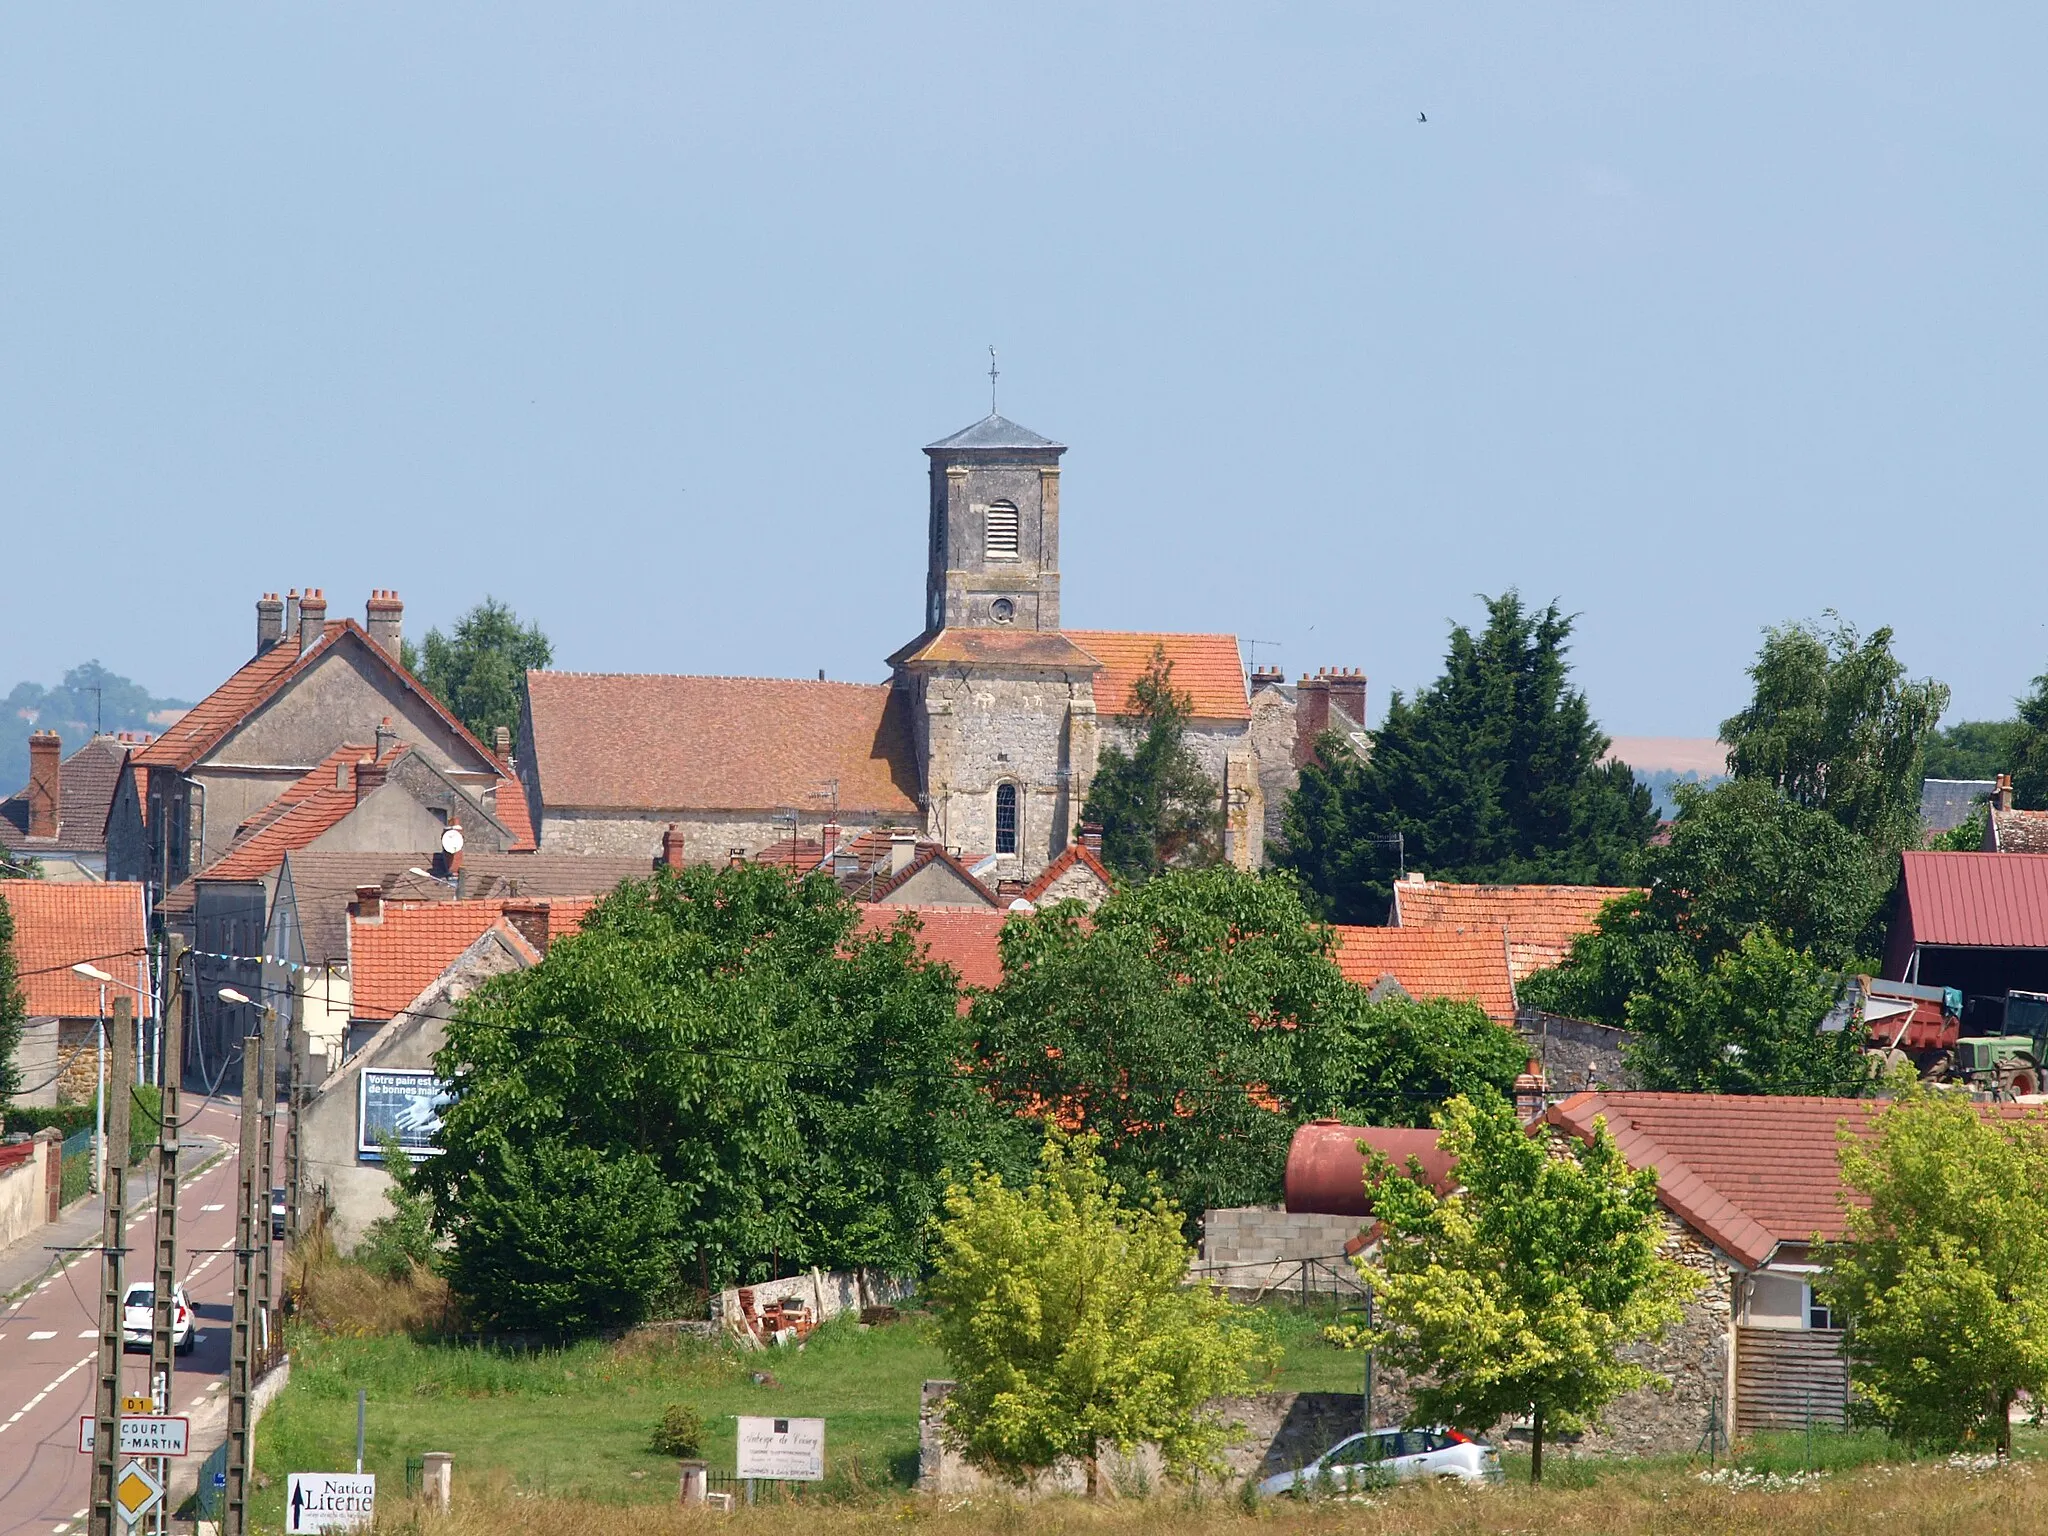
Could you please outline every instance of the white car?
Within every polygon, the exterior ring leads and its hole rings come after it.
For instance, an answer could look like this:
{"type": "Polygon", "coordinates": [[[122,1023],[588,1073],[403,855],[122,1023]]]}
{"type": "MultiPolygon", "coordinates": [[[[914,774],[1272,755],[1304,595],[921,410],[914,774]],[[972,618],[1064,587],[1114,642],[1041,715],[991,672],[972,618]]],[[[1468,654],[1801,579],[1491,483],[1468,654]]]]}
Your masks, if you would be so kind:
{"type": "MultiPolygon", "coordinates": [[[[151,1347],[154,1325],[154,1292],[152,1282],[135,1282],[128,1286],[123,1298],[123,1336],[125,1348],[146,1350],[151,1347]]],[[[175,1352],[180,1355],[190,1354],[197,1344],[194,1317],[185,1290],[181,1285],[174,1288],[172,1331],[175,1352]]]]}
{"type": "Polygon", "coordinates": [[[1297,1491],[1306,1495],[1383,1485],[1396,1480],[1443,1479],[1477,1483],[1497,1482],[1504,1478],[1496,1448],[1452,1430],[1387,1428],[1356,1434],[1339,1442],[1309,1466],[1270,1477],[1259,1485],[1261,1494],[1271,1496],[1297,1491]]]}

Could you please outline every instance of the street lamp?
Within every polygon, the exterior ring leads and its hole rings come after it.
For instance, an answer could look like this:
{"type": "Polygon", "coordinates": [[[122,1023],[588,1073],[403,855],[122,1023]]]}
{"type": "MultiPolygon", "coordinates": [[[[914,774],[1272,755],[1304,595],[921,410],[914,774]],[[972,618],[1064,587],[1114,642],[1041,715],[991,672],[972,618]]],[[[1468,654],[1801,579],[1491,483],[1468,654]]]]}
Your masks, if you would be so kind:
{"type": "Polygon", "coordinates": [[[105,1156],[106,1024],[106,984],[115,983],[115,978],[88,962],[77,962],[70,969],[82,977],[99,983],[99,1015],[96,1028],[95,1154],[92,1166],[92,1188],[96,1193],[102,1186],[101,1166],[105,1156]]]}
{"type": "Polygon", "coordinates": [[[222,1001],[234,1004],[255,1007],[268,1016],[275,1016],[276,1011],[273,1005],[256,1001],[234,987],[222,987],[217,990],[217,997],[222,1001]]]}

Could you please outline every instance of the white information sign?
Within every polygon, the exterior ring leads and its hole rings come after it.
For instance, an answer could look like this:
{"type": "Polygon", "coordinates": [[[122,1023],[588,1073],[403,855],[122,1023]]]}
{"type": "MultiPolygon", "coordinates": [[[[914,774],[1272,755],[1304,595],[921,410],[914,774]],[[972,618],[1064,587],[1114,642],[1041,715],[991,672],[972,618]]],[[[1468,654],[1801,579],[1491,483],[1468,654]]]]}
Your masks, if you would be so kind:
{"type": "Polygon", "coordinates": [[[290,1473],[286,1498],[286,1532],[291,1536],[299,1534],[368,1528],[374,1518],[375,1474],[290,1473]]]}
{"type": "Polygon", "coordinates": [[[737,1469],[738,1477],[791,1481],[823,1481],[824,1475],[825,1420],[821,1418],[778,1418],[738,1416],[737,1469]]]}
{"type": "MultiPolygon", "coordinates": [[[[120,1454],[124,1456],[163,1457],[182,1457],[188,1454],[189,1419],[182,1416],[146,1415],[120,1418],[120,1454]]],[[[92,1416],[82,1416],[79,1422],[79,1452],[89,1454],[95,1449],[97,1419],[92,1416]]]]}

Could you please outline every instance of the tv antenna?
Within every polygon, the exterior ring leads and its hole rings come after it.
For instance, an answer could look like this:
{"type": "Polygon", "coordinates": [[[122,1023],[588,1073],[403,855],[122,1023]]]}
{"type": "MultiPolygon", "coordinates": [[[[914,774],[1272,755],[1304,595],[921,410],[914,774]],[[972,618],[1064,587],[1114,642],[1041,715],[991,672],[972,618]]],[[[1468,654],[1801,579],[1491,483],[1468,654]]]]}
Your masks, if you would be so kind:
{"type": "Polygon", "coordinates": [[[1248,651],[1247,666],[1249,671],[1257,672],[1257,650],[1261,645],[1274,649],[1283,648],[1281,642],[1257,639],[1246,639],[1243,643],[1248,651]]]}

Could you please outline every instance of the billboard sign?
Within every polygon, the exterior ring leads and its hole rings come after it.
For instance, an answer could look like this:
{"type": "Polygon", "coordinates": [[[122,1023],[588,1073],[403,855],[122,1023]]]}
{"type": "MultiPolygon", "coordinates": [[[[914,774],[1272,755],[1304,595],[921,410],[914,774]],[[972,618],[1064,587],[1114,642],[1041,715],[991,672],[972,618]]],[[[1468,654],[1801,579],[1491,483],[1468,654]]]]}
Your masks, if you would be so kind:
{"type": "Polygon", "coordinates": [[[375,1502],[375,1474],[303,1473],[289,1473],[286,1501],[286,1530],[290,1535],[367,1528],[373,1523],[375,1502]]]}
{"type": "Polygon", "coordinates": [[[741,1477],[791,1481],[823,1481],[824,1475],[825,1420],[821,1418],[778,1418],[738,1416],[737,1475],[741,1477]]]}
{"type": "Polygon", "coordinates": [[[426,1070],[365,1068],[359,1076],[359,1152],[381,1153],[386,1136],[395,1136],[402,1147],[415,1156],[437,1154],[430,1138],[439,1130],[441,1108],[452,1098],[446,1084],[434,1073],[426,1070]]]}

